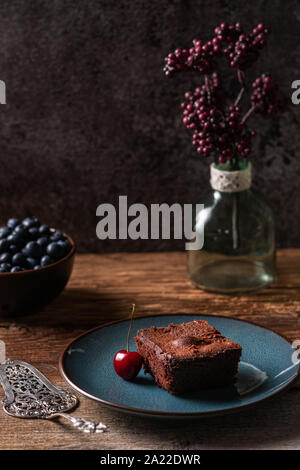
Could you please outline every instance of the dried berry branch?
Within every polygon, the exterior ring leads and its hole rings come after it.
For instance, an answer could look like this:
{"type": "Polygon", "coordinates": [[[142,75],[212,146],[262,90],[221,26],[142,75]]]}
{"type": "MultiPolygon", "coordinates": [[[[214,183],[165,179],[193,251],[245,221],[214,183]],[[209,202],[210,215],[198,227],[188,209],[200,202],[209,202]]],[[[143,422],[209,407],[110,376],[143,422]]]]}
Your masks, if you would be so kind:
{"type": "Polygon", "coordinates": [[[244,93],[246,88],[245,81],[245,75],[243,71],[239,69],[238,70],[237,74],[240,85],[241,83],[241,88],[239,93],[234,103],[234,104],[236,107],[239,103],[244,93]]]}
{"type": "Polygon", "coordinates": [[[263,22],[256,26],[249,35],[245,34],[240,24],[229,25],[225,22],[215,29],[215,35],[212,40],[205,43],[201,40],[195,39],[190,49],[177,49],[165,59],[166,63],[164,69],[165,75],[169,77],[178,72],[194,70],[204,78],[202,85],[197,87],[193,92],[186,92],[185,97],[186,101],[182,103],[184,125],[193,132],[193,143],[198,154],[207,157],[215,153],[215,162],[222,163],[231,162],[231,167],[238,168],[240,158],[247,159],[251,151],[251,140],[257,134],[246,126],[246,122],[255,111],[264,114],[272,114],[283,111],[284,102],[278,91],[278,87],[274,83],[268,74],[257,78],[253,84],[253,92],[250,99],[251,107],[243,117],[240,105],[246,89],[245,70],[252,66],[258,58],[261,50],[265,45],[268,32],[263,22]],[[228,60],[230,67],[237,69],[237,77],[241,88],[233,105],[228,106],[226,100],[224,91],[217,73],[217,61],[222,57],[228,60]]]}

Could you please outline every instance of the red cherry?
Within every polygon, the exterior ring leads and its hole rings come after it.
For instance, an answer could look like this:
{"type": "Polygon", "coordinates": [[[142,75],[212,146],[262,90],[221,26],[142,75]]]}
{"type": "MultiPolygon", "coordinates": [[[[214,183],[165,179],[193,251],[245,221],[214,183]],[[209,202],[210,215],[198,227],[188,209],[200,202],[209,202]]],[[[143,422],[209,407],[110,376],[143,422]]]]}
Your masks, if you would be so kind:
{"type": "Polygon", "coordinates": [[[132,310],[131,315],[130,324],[127,337],[127,350],[119,350],[115,355],[113,363],[115,372],[121,377],[126,380],[130,380],[136,377],[141,368],[143,359],[141,355],[137,352],[129,351],[129,340],[130,332],[132,327],[133,317],[135,309],[135,304],[132,304],[132,310]]]}
{"type": "Polygon", "coordinates": [[[121,350],[116,353],[113,364],[115,372],[121,377],[126,380],[130,380],[136,377],[139,372],[141,368],[143,359],[141,355],[137,352],[131,351],[121,350]]]}

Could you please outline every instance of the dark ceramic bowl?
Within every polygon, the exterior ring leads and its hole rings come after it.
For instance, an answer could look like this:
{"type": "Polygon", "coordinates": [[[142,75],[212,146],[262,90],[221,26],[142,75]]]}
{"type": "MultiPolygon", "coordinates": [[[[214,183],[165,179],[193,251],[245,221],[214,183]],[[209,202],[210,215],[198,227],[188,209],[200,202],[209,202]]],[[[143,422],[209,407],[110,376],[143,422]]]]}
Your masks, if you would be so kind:
{"type": "Polygon", "coordinates": [[[70,252],[63,258],[45,267],[35,270],[34,269],[12,273],[0,273],[0,316],[7,316],[6,317],[23,315],[37,311],[59,295],[66,285],[70,277],[73,268],[74,256],[76,249],[75,242],[68,236],[64,234],[72,246],[70,252]]]}

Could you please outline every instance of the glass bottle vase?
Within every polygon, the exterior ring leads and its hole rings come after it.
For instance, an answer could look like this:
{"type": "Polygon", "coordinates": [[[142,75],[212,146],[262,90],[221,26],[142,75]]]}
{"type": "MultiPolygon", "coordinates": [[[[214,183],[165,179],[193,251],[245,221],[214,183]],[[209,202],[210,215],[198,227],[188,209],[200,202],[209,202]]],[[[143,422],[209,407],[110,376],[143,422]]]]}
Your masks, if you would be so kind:
{"type": "Polygon", "coordinates": [[[202,249],[188,251],[188,274],[190,279],[195,286],[205,290],[223,293],[234,293],[252,291],[268,285],[275,280],[275,227],[273,213],[265,199],[251,189],[251,164],[242,170],[234,171],[224,171],[211,164],[211,191],[201,203],[205,207],[196,214],[194,231],[204,231],[204,243],[202,249]]]}

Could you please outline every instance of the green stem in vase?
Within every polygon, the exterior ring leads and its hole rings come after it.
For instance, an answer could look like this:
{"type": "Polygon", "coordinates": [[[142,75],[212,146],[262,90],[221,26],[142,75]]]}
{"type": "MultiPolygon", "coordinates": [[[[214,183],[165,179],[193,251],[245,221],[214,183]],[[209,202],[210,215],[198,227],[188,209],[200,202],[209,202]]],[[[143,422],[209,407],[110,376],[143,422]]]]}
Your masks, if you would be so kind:
{"type": "Polygon", "coordinates": [[[230,161],[230,171],[238,171],[240,170],[240,166],[239,159],[237,155],[235,155],[230,161]]]}
{"type": "Polygon", "coordinates": [[[232,233],[233,245],[233,249],[236,250],[238,249],[239,241],[238,219],[238,207],[239,193],[233,193],[232,208],[232,233]]]}
{"type": "MultiPolygon", "coordinates": [[[[233,192],[232,205],[232,236],[233,250],[237,250],[239,246],[239,229],[238,225],[239,219],[238,215],[239,206],[238,201],[239,203],[239,193],[238,192],[234,193],[233,192]]],[[[238,156],[239,155],[235,155],[233,159],[231,159],[231,171],[238,171],[241,169],[240,166],[240,162],[238,156]]]]}

